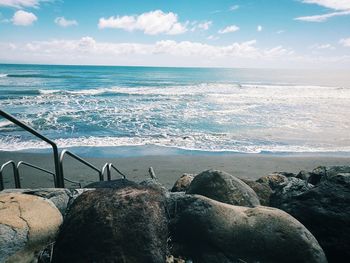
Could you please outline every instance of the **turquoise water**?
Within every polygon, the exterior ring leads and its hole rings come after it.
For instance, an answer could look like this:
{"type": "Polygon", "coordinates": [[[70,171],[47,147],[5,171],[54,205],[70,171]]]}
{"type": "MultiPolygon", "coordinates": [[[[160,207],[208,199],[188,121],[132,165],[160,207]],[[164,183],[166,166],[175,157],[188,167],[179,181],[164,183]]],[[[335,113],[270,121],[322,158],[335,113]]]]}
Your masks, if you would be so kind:
{"type": "MultiPolygon", "coordinates": [[[[274,152],[350,152],[350,74],[340,71],[332,72],[289,70],[227,69],[190,68],[115,67],[85,66],[4,65],[0,65],[0,108],[16,116],[58,143],[59,147],[80,147],[149,146],[170,147],[178,149],[217,152],[225,151],[249,153],[274,152]]],[[[0,150],[42,149],[48,147],[2,118],[0,124],[0,150]]]]}

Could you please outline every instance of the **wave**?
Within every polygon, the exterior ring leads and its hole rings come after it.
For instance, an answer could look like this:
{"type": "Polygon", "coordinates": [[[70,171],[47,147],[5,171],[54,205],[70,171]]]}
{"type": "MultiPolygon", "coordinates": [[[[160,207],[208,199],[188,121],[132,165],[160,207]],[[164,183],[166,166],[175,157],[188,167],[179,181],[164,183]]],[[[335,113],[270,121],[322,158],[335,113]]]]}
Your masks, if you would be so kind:
{"type": "MultiPolygon", "coordinates": [[[[161,147],[181,149],[182,150],[218,153],[222,152],[243,153],[253,154],[264,153],[350,153],[350,146],[339,146],[339,147],[330,145],[326,146],[316,145],[285,145],[271,144],[267,145],[251,144],[236,144],[233,146],[226,146],[205,142],[197,142],[190,136],[170,138],[164,137],[160,138],[140,137],[92,137],[66,138],[56,139],[55,141],[59,148],[84,147],[119,147],[148,146],[148,145],[161,147]]],[[[9,140],[0,139],[0,151],[15,151],[35,149],[50,149],[49,145],[43,142],[31,140],[25,141],[21,141],[17,138],[9,140]]]]}
{"type": "Polygon", "coordinates": [[[4,78],[8,76],[8,74],[0,74],[0,78],[4,78]]]}

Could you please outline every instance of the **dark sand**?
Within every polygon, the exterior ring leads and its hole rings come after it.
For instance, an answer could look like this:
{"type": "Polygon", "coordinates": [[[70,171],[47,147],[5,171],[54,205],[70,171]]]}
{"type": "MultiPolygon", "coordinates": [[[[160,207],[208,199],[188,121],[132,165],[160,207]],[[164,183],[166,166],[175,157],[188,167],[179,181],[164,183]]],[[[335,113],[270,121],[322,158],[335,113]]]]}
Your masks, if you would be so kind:
{"type": "MultiPolygon", "coordinates": [[[[128,179],[136,181],[141,181],[149,177],[148,172],[148,168],[152,166],[160,182],[170,189],[178,177],[184,173],[191,173],[195,174],[208,169],[219,169],[241,178],[252,179],[256,179],[260,177],[276,171],[294,172],[296,173],[302,170],[311,170],[317,166],[338,165],[350,165],[350,157],[338,155],[282,155],[260,154],[235,154],[207,155],[174,155],[152,156],[130,157],[106,158],[85,158],[100,169],[105,162],[113,162],[122,172],[126,174],[128,179]]],[[[47,169],[53,170],[53,155],[36,153],[8,152],[0,152],[0,165],[9,160],[13,160],[17,162],[21,160],[35,164],[47,169]]],[[[80,164],[66,155],[64,163],[64,174],[66,178],[79,181],[84,185],[98,180],[98,174],[94,171],[80,164]]],[[[53,187],[53,183],[52,176],[32,169],[27,167],[21,167],[20,171],[22,188],[49,187],[53,187]]],[[[4,176],[5,188],[14,188],[12,172],[9,166],[4,171],[4,176]]],[[[112,178],[120,178],[119,174],[112,172],[112,178]]],[[[69,187],[68,182],[65,186],[69,187]]]]}

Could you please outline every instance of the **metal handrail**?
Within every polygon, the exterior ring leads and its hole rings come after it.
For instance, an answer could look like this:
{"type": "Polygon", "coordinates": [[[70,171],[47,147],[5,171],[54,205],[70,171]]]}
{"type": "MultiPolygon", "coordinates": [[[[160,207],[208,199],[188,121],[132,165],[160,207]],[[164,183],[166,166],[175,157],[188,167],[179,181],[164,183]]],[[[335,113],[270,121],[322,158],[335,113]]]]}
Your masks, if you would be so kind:
{"type": "MultiPolygon", "coordinates": [[[[54,175],[53,176],[54,179],[55,177],[55,173],[51,171],[47,170],[43,168],[27,162],[21,161],[17,164],[16,170],[17,168],[18,177],[18,179],[20,174],[19,171],[20,171],[19,169],[21,165],[22,165],[33,168],[37,170],[39,170],[48,174],[54,175]]],[[[79,186],[81,189],[81,183],[79,182],[74,181],[66,178],[64,178],[64,180],[74,184],[80,185],[79,186]]],[[[20,188],[19,186],[18,188],[20,188]]]]}
{"type": "Polygon", "coordinates": [[[122,179],[126,179],[126,176],[117,168],[111,163],[107,166],[109,167],[108,171],[109,169],[109,176],[108,180],[110,181],[111,179],[111,168],[112,168],[124,178],[122,179]]]}
{"type": "Polygon", "coordinates": [[[0,110],[0,115],[5,118],[29,132],[35,136],[46,142],[52,146],[54,158],[55,172],[54,179],[55,187],[60,188],[64,188],[64,180],[63,173],[61,173],[59,162],[58,148],[56,144],[52,141],[35,130],[17,119],[13,116],[7,113],[2,110],[0,110]]]}
{"type": "Polygon", "coordinates": [[[4,189],[3,176],[3,169],[7,166],[11,164],[13,168],[14,178],[15,186],[16,188],[20,188],[20,183],[18,171],[16,164],[13,160],[9,160],[0,167],[0,191],[4,189]]]}
{"type": "Polygon", "coordinates": [[[20,169],[19,169],[21,165],[33,168],[37,170],[39,170],[46,173],[53,175],[54,180],[55,178],[55,173],[53,173],[53,172],[40,167],[30,163],[22,161],[20,161],[19,163],[18,161],[17,167],[18,177],[20,177],[20,169]]]}
{"type": "Polygon", "coordinates": [[[64,157],[66,154],[70,156],[80,162],[84,164],[97,172],[98,172],[100,180],[103,179],[102,171],[98,169],[98,168],[87,161],[69,151],[65,149],[61,152],[59,160],[60,170],[62,174],[63,178],[64,176],[63,161],[64,157]]]}

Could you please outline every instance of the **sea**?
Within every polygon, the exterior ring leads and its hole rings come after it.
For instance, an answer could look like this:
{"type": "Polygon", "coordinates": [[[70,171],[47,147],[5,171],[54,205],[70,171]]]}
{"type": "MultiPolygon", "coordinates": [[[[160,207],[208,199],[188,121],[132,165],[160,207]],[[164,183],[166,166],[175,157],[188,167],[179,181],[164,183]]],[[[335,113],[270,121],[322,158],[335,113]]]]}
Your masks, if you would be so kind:
{"type": "MultiPolygon", "coordinates": [[[[168,153],[316,153],[350,153],[350,71],[340,70],[329,71],[322,70],[194,68],[148,67],[100,66],[32,65],[0,64],[0,108],[16,117],[56,142],[60,148],[73,148],[81,152],[138,154],[159,154],[163,150],[168,153]]],[[[51,147],[5,119],[0,118],[0,151],[39,151],[46,150],[51,147]]]]}

